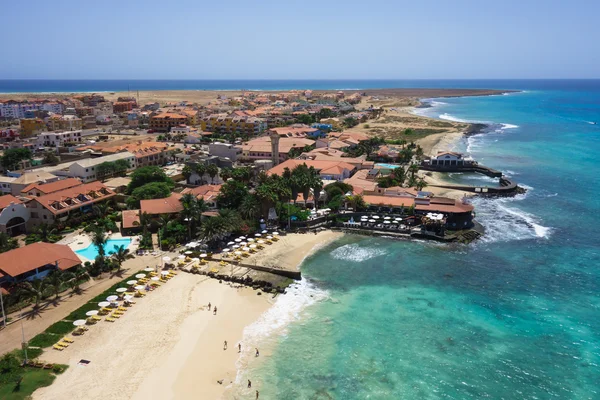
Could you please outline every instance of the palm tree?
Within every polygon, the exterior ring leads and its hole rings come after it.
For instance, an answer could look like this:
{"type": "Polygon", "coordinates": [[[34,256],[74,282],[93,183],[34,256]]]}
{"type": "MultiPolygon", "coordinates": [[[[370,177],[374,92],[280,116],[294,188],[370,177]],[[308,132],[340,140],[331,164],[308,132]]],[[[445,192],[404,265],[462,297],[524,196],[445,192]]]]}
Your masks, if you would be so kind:
{"type": "Polygon", "coordinates": [[[63,277],[65,282],[67,283],[74,293],[80,292],[80,284],[84,279],[89,277],[88,273],[87,273],[86,269],[80,266],[76,268],[72,271],[67,271],[63,273],[63,277]]]}
{"type": "Polygon", "coordinates": [[[204,181],[204,175],[206,172],[206,165],[205,165],[202,163],[198,163],[194,165],[193,164],[192,170],[199,176],[200,180],[200,184],[202,185],[204,181]]]}
{"type": "Polygon", "coordinates": [[[222,217],[218,216],[216,217],[212,217],[206,220],[203,224],[201,228],[201,237],[208,242],[211,242],[217,239],[222,237],[227,231],[225,224],[225,221],[222,217]]]}
{"type": "Polygon", "coordinates": [[[39,307],[39,304],[47,287],[47,282],[43,279],[35,279],[31,281],[26,281],[20,282],[17,286],[17,290],[20,297],[25,297],[29,298],[33,297],[35,300],[35,308],[39,307]]]}
{"type": "Polygon", "coordinates": [[[185,193],[180,200],[182,204],[183,209],[180,214],[183,220],[187,222],[188,228],[188,239],[191,239],[193,230],[195,232],[196,226],[200,220],[202,213],[208,209],[207,206],[202,198],[198,199],[191,193],[185,193]]]}
{"type": "Polygon", "coordinates": [[[94,205],[92,209],[93,213],[96,217],[101,218],[105,217],[110,211],[110,207],[108,203],[104,202],[102,203],[98,203],[94,205]]]}
{"type": "Polygon", "coordinates": [[[55,295],[56,299],[58,299],[61,286],[64,281],[65,276],[64,278],[62,271],[58,269],[52,271],[46,276],[45,280],[48,286],[52,287],[53,290],[55,295]]]}
{"type": "Polygon", "coordinates": [[[105,256],[105,251],[104,247],[108,239],[106,233],[103,229],[99,227],[95,227],[93,231],[92,232],[92,242],[98,249],[98,256],[103,260],[105,256]]]}
{"type": "Polygon", "coordinates": [[[206,171],[211,178],[211,184],[215,183],[214,182],[214,178],[218,175],[219,171],[218,167],[214,164],[209,164],[206,169],[206,171]]]}
{"type": "Polygon", "coordinates": [[[182,174],[184,177],[186,181],[186,183],[189,183],[189,178],[191,177],[192,173],[192,169],[187,165],[185,165],[182,170],[182,174]]]}
{"type": "Polygon", "coordinates": [[[42,242],[50,242],[49,237],[54,233],[54,229],[51,228],[48,224],[42,223],[38,228],[38,232],[37,232],[42,242]]]}
{"type": "Polygon", "coordinates": [[[257,217],[260,210],[260,204],[258,201],[256,196],[249,194],[243,199],[240,208],[240,213],[244,219],[253,220],[257,217]]]}
{"type": "Polygon", "coordinates": [[[222,168],[220,172],[221,179],[224,181],[226,181],[230,178],[232,177],[232,169],[230,168],[222,168]]]}
{"type": "Polygon", "coordinates": [[[129,260],[134,258],[134,255],[130,253],[130,250],[125,248],[125,246],[121,245],[120,246],[116,245],[114,245],[114,251],[112,255],[112,258],[116,261],[118,268],[116,273],[120,273],[122,265],[125,261],[129,260]]]}
{"type": "Polygon", "coordinates": [[[0,232],[0,253],[8,251],[14,249],[18,247],[18,242],[7,234],[3,232],[0,232]]]}
{"type": "Polygon", "coordinates": [[[419,170],[420,168],[418,164],[411,164],[408,169],[411,174],[411,178],[413,178],[414,180],[415,175],[419,170]]]}
{"type": "Polygon", "coordinates": [[[427,184],[423,177],[418,179],[420,180],[417,181],[415,186],[418,191],[421,191],[425,186],[426,188],[427,184]]]}

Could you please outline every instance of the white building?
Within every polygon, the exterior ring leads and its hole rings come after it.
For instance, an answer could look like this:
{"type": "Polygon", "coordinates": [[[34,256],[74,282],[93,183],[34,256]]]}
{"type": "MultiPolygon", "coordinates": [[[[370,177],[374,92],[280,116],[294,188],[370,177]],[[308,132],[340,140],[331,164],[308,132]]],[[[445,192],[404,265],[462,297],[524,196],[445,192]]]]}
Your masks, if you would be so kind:
{"type": "Polygon", "coordinates": [[[37,141],[39,145],[53,147],[61,147],[65,145],[65,143],[82,143],[82,130],[75,130],[77,131],[53,132],[44,132],[38,136],[37,141]]]}
{"type": "Polygon", "coordinates": [[[128,161],[130,167],[129,170],[135,169],[137,164],[135,155],[129,152],[122,152],[100,157],[90,158],[59,164],[55,166],[40,168],[35,171],[41,170],[55,175],[80,179],[82,182],[87,183],[98,179],[96,170],[97,166],[105,162],[114,162],[123,159],[128,161]]]}
{"type": "Polygon", "coordinates": [[[233,145],[228,143],[214,142],[209,145],[209,154],[215,156],[223,158],[228,158],[234,162],[242,155],[242,147],[237,147],[233,145]]]}
{"type": "Polygon", "coordinates": [[[17,178],[12,177],[0,176],[0,193],[5,194],[11,194],[12,184],[17,178]]]}
{"type": "Polygon", "coordinates": [[[41,110],[61,114],[64,112],[64,105],[56,102],[27,102],[7,101],[5,102],[0,102],[0,117],[20,119],[25,117],[25,112],[32,110],[41,110]]]}

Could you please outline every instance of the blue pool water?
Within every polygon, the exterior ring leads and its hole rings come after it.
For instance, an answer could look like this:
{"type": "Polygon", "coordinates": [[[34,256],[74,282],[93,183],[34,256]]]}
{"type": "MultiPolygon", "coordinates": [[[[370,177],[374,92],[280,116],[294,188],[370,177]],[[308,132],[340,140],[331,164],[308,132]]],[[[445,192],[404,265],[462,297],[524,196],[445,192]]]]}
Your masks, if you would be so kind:
{"type": "MultiPolygon", "coordinates": [[[[123,246],[126,248],[128,248],[131,242],[131,238],[124,238],[120,239],[109,239],[104,246],[106,256],[115,252],[115,246],[123,246]]],[[[90,260],[94,260],[98,254],[98,247],[91,243],[88,247],[75,251],[79,255],[84,257],[90,260]]]]}
{"type": "MultiPolygon", "coordinates": [[[[253,393],[242,385],[245,378],[252,380],[252,390],[260,389],[260,399],[531,399],[600,399],[600,241],[598,237],[600,168],[600,126],[592,123],[600,121],[600,80],[581,85],[574,81],[533,81],[496,86],[522,88],[525,92],[503,96],[439,99],[422,113],[440,119],[494,122],[493,130],[466,138],[455,148],[504,173],[530,189],[526,194],[511,198],[474,200],[478,219],[488,231],[483,240],[468,246],[404,241],[348,235],[306,259],[302,269],[303,281],[278,300],[269,318],[250,328],[243,345],[260,347],[262,356],[241,373],[238,398],[253,398],[253,393]]],[[[476,179],[455,175],[452,180],[476,179]]]]}
{"type": "Polygon", "coordinates": [[[377,167],[389,169],[393,169],[398,168],[398,165],[389,164],[385,163],[378,163],[374,165],[377,167]]]}

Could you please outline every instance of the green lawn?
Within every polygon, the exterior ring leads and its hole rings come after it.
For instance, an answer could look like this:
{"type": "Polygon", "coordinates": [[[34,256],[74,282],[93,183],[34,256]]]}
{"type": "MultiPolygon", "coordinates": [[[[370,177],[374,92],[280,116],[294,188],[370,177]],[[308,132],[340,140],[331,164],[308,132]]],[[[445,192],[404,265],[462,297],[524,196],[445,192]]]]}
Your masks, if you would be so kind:
{"type": "Polygon", "coordinates": [[[28,399],[35,390],[42,387],[49,386],[56,379],[56,374],[51,370],[47,370],[36,368],[31,368],[27,367],[23,369],[23,379],[19,391],[14,391],[15,387],[15,384],[4,384],[0,385],[0,399],[5,400],[19,400],[28,399]]]}

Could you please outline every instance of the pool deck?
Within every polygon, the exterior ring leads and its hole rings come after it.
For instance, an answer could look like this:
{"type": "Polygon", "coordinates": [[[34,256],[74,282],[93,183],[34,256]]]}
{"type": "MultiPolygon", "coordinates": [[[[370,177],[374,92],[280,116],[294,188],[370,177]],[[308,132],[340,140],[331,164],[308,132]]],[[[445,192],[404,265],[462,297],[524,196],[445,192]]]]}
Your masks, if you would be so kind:
{"type": "MultiPolygon", "coordinates": [[[[90,235],[86,233],[83,232],[79,233],[74,233],[69,235],[56,243],[67,245],[75,252],[86,248],[92,243],[90,235]]],[[[135,237],[124,237],[118,232],[107,236],[107,239],[131,239],[131,244],[127,247],[133,255],[138,246],[138,242],[135,237]]],[[[89,261],[94,261],[87,258],[77,253],[76,254],[82,262],[89,261]]]]}

